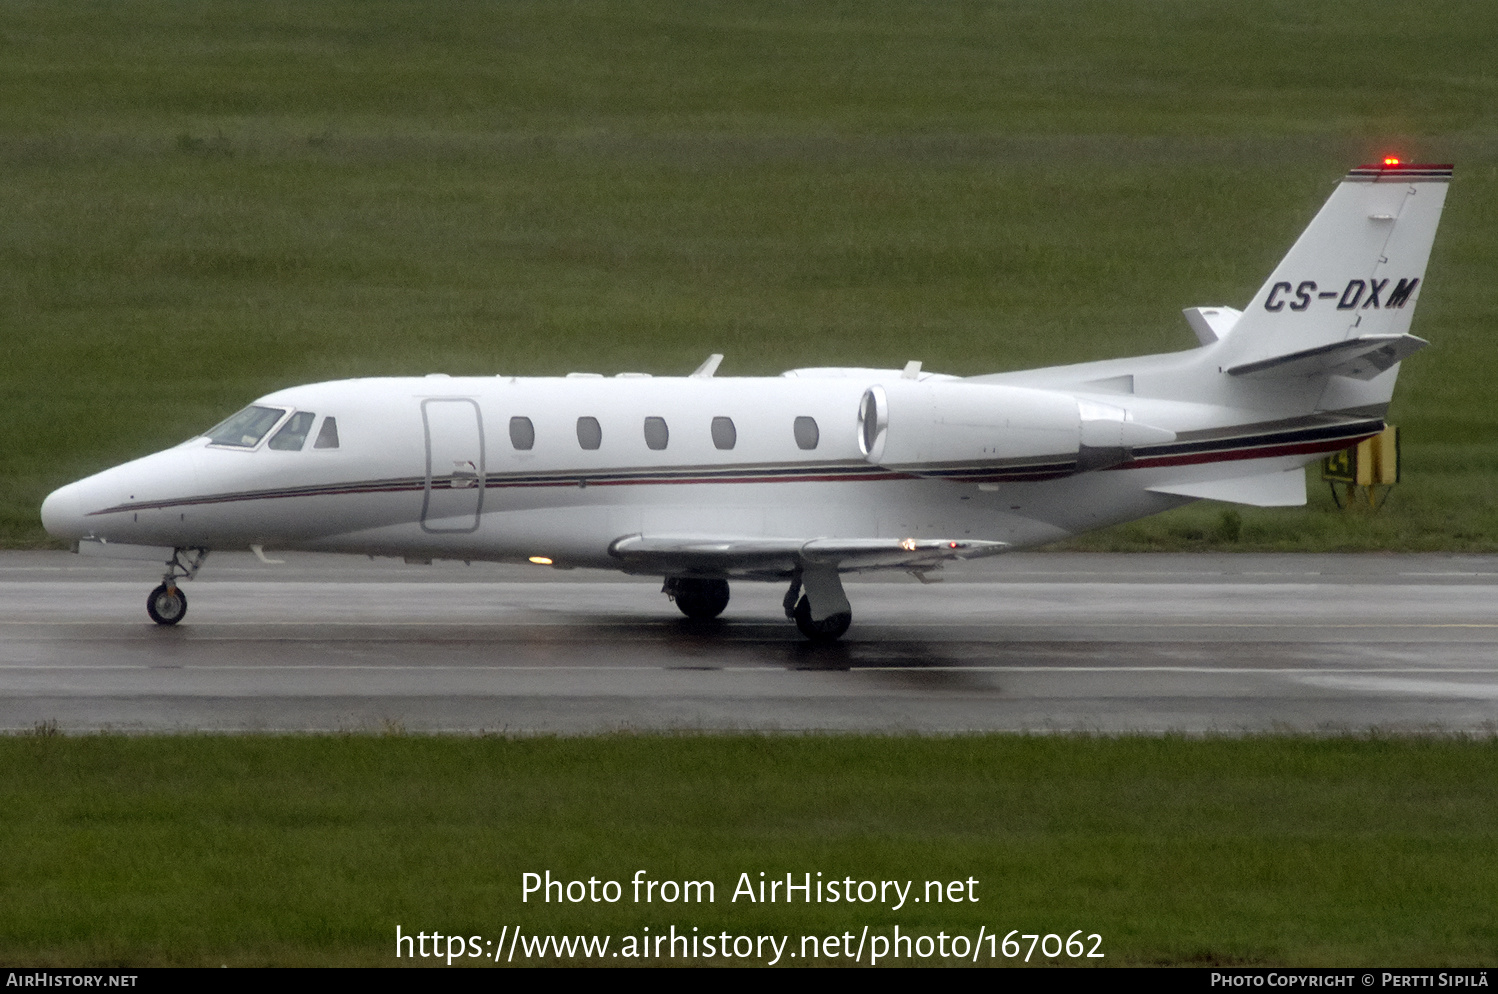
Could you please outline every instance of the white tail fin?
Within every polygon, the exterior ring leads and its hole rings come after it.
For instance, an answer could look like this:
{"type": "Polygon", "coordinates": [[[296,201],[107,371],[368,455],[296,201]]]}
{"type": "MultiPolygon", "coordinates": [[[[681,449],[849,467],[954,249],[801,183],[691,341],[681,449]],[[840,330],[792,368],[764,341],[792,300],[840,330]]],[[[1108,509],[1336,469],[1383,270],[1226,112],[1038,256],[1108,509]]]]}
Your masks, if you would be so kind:
{"type": "Polygon", "coordinates": [[[1301,376],[1331,373],[1365,378],[1382,372],[1425,343],[1407,335],[1452,172],[1451,165],[1404,165],[1392,163],[1352,169],[1238,319],[1224,343],[1225,371],[1241,376],[1301,376]]]}

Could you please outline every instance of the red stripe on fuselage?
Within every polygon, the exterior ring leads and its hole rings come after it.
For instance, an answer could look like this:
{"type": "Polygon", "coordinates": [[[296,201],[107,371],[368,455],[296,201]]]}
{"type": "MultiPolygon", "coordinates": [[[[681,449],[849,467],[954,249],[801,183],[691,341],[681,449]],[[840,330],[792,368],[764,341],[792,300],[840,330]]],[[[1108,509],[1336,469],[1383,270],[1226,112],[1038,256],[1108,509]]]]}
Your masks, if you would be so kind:
{"type": "MultiPolygon", "coordinates": [[[[745,476],[718,475],[697,477],[643,477],[631,479],[595,479],[582,475],[550,480],[486,481],[483,489],[558,488],[722,484],[873,482],[925,479],[956,483],[1000,482],[1039,482],[1073,475],[1064,472],[1044,471],[1037,473],[1018,468],[958,477],[920,475],[895,471],[832,474],[813,472],[806,475],[776,474],[745,476]]],[[[1153,457],[1146,455],[1108,469],[1128,470],[1237,461],[1339,451],[1379,434],[1374,430],[1356,435],[1297,443],[1259,445],[1236,449],[1153,457]]],[[[219,495],[121,505],[89,512],[87,516],[146,510],[301,497],[386,493],[418,493],[427,489],[425,482],[380,485],[358,484],[286,491],[219,495]]],[[[431,489],[453,492],[452,486],[435,481],[431,489]]]]}
{"type": "Polygon", "coordinates": [[[1376,437],[1377,431],[1358,436],[1310,442],[1260,446],[1233,451],[1222,451],[1150,458],[1144,457],[1110,469],[1135,469],[1237,461],[1291,455],[1341,451],[1369,438],[1376,437]]]}

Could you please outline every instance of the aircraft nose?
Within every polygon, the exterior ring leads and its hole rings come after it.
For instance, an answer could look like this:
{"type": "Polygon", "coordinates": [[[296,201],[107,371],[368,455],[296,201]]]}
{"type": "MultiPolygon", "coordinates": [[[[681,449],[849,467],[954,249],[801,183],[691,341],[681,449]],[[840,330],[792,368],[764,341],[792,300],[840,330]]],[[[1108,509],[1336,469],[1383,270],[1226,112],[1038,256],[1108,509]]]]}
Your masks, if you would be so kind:
{"type": "Polygon", "coordinates": [[[58,489],[47,496],[41,507],[41,517],[44,528],[51,535],[57,538],[76,540],[85,534],[84,514],[79,492],[79,484],[73,483],[58,489]]]}

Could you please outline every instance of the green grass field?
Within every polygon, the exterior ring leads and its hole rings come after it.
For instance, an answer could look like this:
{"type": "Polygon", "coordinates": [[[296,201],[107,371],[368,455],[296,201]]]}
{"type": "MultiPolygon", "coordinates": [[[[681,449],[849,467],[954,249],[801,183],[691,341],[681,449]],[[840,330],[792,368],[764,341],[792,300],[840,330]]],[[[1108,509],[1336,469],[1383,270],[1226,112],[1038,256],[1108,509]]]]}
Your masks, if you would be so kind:
{"type": "MultiPolygon", "coordinates": [[[[1437,549],[1498,552],[1498,365],[1488,339],[1498,321],[1498,24],[1486,0],[1032,0],[1008,2],[341,2],[81,0],[0,5],[0,547],[46,546],[36,510],[51,487],[191,436],[259,394],[294,383],[364,374],[689,371],[713,350],[727,353],[723,374],[768,374],[799,365],[903,365],[975,373],[1191,347],[1181,307],[1245,302],[1350,166],[1388,152],[1458,165],[1413,331],[1434,343],[1405,366],[1391,419],[1404,429],[1405,481],[1380,513],[1335,511],[1321,488],[1305,510],[1231,510],[1207,504],[1075,540],[1072,548],[1437,549]]],[[[0,738],[0,959],[31,964],[391,964],[395,931],[614,933],[677,925],[806,935],[860,927],[1101,933],[1109,964],[1491,964],[1498,958],[1492,895],[1498,882],[1498,753],[1492,740],[687,737],[579,739],[36,737],[0,738]],[[722,902],[739,871],[909,879],[980,878],[984,902],[927,910],[751,909],[722,902]],[[519,904],[521,872],[626,878],[636,871],[716,880],[721,902],[696,912],[519,904]]]]}
{"type": "Polygon", "coordinates": [[[610,737],[591,739],[21,736],[0,740],[0,959],[25,964],[395,964],[395,930],[495,937],[506,924],[532,933],[609,934],[680,931],[825,935],[863,928],[919,934],[1005,932],[1103,935],[1101,965],[1492,965],[1498,961],[1498,742],[1487,740],[1077,738],[1073,737],[610,737]],[[762,905],[730,900],[739,873],[907,881],[978,879],[976,904],[762,905]],[[623,881],[619,904],[521,902],[522,873],[547,871],[562,879],[623,881]],[[713,904],[634,903],[627,883],[640,868],[653,880],[714,880],[713,904]]]}
{"type": "Polygon", "coordinates": [[[1349,166],[1387,152],[1459,165],[1414,330],[1435,344],[1406,365],[1391,418],[1404,428],[1406,481],[1379,515],[1335,514],[1325,500],[1303,511],[1244,512],[1236,530],[1210,505],[1081,539],[1082,548],[1498,549],[1498,407],[1491,400],[1498,161],[1498,25],[1486,2],[1224,0],[798,3],[305,3],[126,0],[122,2],[9,4],[0,10],[0,396],[0,544],[45,545],[36,510],[50,487],[192,435],[260,393],[292,383],[367,373],[687,372],[712,350],[728,354],[723,373],[770,373],[802,364],[904,364],[966,374],[1190,347],[1182,306],[1244,303],[1349,166]]]}

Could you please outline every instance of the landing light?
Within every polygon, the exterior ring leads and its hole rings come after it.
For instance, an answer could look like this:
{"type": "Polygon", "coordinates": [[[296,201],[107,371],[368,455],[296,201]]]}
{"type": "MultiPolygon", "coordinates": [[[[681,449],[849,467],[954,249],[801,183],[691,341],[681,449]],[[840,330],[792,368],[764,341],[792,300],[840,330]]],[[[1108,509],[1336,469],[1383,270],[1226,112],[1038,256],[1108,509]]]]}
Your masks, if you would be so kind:
{"type": "Polygon", "coordinates": [[[916,541],[912,538],[907,538],[900,541],[899,546],[906,551],[915,551],[917,546],[916,541]]]}
{"type": "Polygon", "coordinates": [[[529,556],[529,562],[540,565],[553,565],[553,559],[541,556],[529,556]]]}

